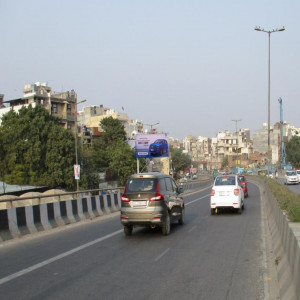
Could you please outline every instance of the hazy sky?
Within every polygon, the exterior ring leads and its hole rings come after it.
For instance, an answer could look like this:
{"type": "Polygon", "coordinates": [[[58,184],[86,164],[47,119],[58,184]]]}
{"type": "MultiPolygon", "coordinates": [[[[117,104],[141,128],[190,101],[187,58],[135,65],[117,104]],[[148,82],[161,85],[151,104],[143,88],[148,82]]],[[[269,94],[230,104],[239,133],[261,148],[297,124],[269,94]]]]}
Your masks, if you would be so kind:
{"type": "Polygon", "coordinates": [[[268,33],[254,31],[255,26],[270,30],[285,26],[286,31],[271,33],[271,125],[280,120],[278,97],[283,98],[284,120],[300,128],[300,0],[254,0],[250,1],[232,0],[100,0],[96,1],[58,0],[44,1],[0,0],[1,23],[0,28],[0,93],[5,94],[5,100],[21,97],[24,85],[38,81],[47,83],[56,92],[74,89],[77,93],[78,100],[87,99],[86,105],[103,105],[122,113],[122,106],[131,119],[138,119],[147,124],[160,123],[156,128],[178,138],[188,135],[214,137],[217,132],[224,130],[234,131],[237,124],[231,120],[241,119],[237,128],[250,128],[252,136],[267,120],[268,80],[268,33]]]}

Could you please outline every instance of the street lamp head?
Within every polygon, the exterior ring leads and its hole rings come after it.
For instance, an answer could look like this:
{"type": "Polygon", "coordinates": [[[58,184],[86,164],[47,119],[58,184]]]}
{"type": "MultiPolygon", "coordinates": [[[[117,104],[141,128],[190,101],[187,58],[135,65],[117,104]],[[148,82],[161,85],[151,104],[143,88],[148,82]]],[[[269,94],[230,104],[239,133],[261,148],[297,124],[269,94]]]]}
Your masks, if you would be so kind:
{"type": "Polygon", "coordinates": [[[262,31],[262,29],[258,26],[257,25],[254,29],[257,31],[262,31]]]}
{"type": "Polygon", "coordinates": [[[280,28],[279,27],[278,31],[284,31],[285,30],[284,26],[280,28]]]}

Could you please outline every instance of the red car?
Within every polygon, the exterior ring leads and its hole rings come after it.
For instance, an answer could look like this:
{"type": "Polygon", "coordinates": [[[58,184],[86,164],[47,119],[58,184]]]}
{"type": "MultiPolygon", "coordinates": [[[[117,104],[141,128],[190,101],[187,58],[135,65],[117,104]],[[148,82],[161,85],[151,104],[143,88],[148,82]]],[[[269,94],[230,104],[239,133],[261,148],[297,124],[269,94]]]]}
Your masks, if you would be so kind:
{"type": "Polygon", "coordinates": [[[244,175],[238,175],[239,179],[241,183],[242,189],[243,189],[245,198],[249,196],[248,195],[247,184],[246,179],[244,175]]]}

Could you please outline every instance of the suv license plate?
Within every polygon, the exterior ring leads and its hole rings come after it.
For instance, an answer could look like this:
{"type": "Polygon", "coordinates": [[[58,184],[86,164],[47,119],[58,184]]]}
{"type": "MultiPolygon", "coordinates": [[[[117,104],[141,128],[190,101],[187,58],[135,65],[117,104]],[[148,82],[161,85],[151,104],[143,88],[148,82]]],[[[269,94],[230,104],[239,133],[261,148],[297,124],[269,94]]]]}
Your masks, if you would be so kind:
{"type": "Polygon", "coordinates": [[[147,201],[133,201],[133,207],[147,206],[145,205],[147,205],[147,201]]]}

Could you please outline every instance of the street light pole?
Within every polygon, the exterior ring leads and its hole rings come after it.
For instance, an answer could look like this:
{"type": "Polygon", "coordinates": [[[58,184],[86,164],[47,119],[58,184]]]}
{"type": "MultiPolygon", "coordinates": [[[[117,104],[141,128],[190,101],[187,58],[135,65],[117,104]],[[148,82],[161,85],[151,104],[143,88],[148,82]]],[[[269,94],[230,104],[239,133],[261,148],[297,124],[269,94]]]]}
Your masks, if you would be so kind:
{"type": "MultiPolygon", "coordinates": [[[[78,135],[77,118],[77,105],[81,103],[86,102],[86,99],[83,100],[79,102],[76,101],[75,118],[75,154],[76,166],[78,166],[78,135]]],[[[76,179],[76,191],[79,191],[79,179],[76,179]]]]}
{"type": "Polygon", "coordinates": [[[268,163],[268,177],[270,172],[269,169],[270,161],[272,162],[271,148],[270,143],[270,86],[271,82],[270,77],[270,41],[271,33],[283,31],[286,29],[284,27],[278,28],[280,29],[266,30],[262,29],[258,26],[254,28],[256,29],[254,30],[268,33],[268,130],[268,147],[267,151],[268,163]]]}
{"type": "Polygon", "coordinates": [[[150,126],[150,132],[152,132],[152,127],[159,124],[159,122],[158,122],[154,124],[145,124],[146,126],[150,126]]]}

